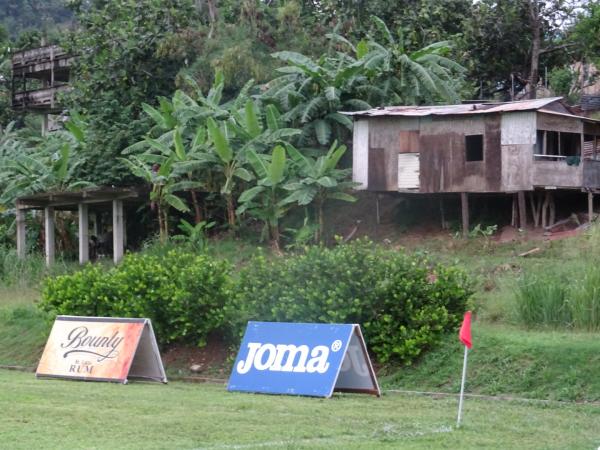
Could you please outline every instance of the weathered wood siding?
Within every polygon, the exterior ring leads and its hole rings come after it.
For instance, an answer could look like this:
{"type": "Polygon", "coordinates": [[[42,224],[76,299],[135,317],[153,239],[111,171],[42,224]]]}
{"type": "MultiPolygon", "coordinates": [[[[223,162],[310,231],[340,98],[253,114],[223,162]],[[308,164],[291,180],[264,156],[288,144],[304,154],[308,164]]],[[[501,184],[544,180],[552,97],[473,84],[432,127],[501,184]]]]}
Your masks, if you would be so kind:
{"type": "Polygon", "coordinates": [[[490,115],[467,118],[455,117],[443,117],[423,118],[421,124],[420,142],[421,162],[421,192],[431,193],[442,192],[496,192],[500,189],[501,173],[500,144],[500,119],[498,115],[490,115]],[[484,138],[483,161],[466,161],[466,135],[475,135],[482,134],[484,138]]]}
{"type": "Polygon", "coordinates": [[[559,161],[534,161],[531,176],[533,187],[547,187],[566,188],[583,187],[583,165],[573,166],[567,165],[565,160],[559,161]]]}
{"type": "Polygon", "coordinates": [[[418,192],[429,193],[452,192],[505,192],[528,191],[538,187],[550,186],[561,188],[600,187],[600,165],[593,162],[587,165],[570,166],[564,161],[534,161],[534,152],[538,130],[547,130],[574,133],[600,134],[600,125],[586,124],[579,119],[550,113],[531,111],[518,111],[472,116],[380,117],[357,119],[354,126],[353,179],[363,185],[359,188],[375,191],[399,191],[398,155],[402,153],[420,154],[418,192]],[[466,135],[483,135],[483,161],[466,161],[466,135]]]}
{"type": "Polygon", "coordinates": [[[537,115],[537,129],[542,130],[576,133],[583,133],[583,122],[579,119],[576,118],[553,114],[545,114],[540,111],[537,115]]]}
{"type": "Polygon", "coordinates": [[[368,189],[379,191],[398,191],[398,152],[418,152],[418,148],[414,149],[410,145],[418,145],[419,118],[401,118],[385,117],[383,118],[373,118],[369,120],[368,132],[369,136],[368,179],[368,189]]]}
{"type": "Polygon", "coordinates": [[[593,189],[600,189],[600,161],[592,160],[584,160],[583,163],[583,187],[593,189]]]}
{"type": "Polygon", "coordinates": [[[531,180],[531,169],[533,161],[533,151],[536,140],[536,112],[515,112],[503,114],[501,118],[501,147],[502,175],[501,190],[507,192],[532,189],[531,180]]]}

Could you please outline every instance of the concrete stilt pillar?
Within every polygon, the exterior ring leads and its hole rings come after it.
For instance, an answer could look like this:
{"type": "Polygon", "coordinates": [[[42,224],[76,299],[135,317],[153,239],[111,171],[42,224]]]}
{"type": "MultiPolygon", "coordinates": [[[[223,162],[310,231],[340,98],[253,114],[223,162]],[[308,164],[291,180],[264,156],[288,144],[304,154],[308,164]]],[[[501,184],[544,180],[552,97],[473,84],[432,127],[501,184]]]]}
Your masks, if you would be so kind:
{"type": "Polygon", "coordinates": [[[47,267],[48,266],[52,265],[55,259],[55,230],[54,211],[54,207],[45,207],[44,212],[45,216],[44,219],[45,241],[45,255],[47,267]]]}
{"type": "Polygon", "coordinates": [[[588,221],[591,225],[593,218],[593,194],[592,192],[588,192],[588,221]]]}
{"type": "Polygon", "coordinates": [[[24,259],[26,255],[26,222],[25,211],[17,207],[16,214],[16,221],[17,243],[17,253],[19,259],[24,259]]]}
{"type": "Polygon", "coordinates": [[[88,204],[79,204],[78,207],[79,250],[79,260],[80,264],[84,264],[89,261],[89,225],[88,204]]]}
{"type": "Polygon", "coordinates": [[[113,200],[112,205],[113,203],[113,258],[115,265],[122,259],[124,252],[124,231],[123,208],[123,202],[120,200],[113,200]]]}

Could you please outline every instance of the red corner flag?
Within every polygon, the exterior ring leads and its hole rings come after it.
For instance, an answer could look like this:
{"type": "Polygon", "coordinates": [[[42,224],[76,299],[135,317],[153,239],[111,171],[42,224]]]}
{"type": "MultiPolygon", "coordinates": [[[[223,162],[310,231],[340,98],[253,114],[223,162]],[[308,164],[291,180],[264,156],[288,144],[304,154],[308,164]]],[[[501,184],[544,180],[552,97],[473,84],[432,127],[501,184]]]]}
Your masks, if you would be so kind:
{"type": "Polygon", "coordinates": [[[459,339],[464,345],[470,349],[472,348],[471,329],[471,311],[467,311],[464,316],[464,317],[459,333],[459,339]]]}

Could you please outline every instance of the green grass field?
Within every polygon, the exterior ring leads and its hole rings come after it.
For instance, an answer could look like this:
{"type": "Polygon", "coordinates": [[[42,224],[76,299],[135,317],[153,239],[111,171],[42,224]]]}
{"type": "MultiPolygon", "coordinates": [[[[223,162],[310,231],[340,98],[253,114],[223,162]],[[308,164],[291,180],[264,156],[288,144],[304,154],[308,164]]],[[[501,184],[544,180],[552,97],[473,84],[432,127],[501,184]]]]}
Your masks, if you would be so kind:
{"type": "Polygon", "coordinates": [[[64,449],[68,448],[129,449],[202,449],[303,448],[378,448],[427,449],[441,448],[596,449],[600,444],[600,406],[568,404],[534,404],[468,399],[465,404],[463,428],[455,430],[457,403],[456,398],[436,398],[387,393],[382,397],[337,394],[331,399],[322,399],[230,393],[222,385],[173,382],[167,385],[133,382],[127,386],[102,383],[50,380],[36,380],[31,373],[0,371],[0,409],[3,413],[0,423],[0,447],[10,449],[64,449]]]}
{"type": "MultiPolygon", "coordinates": [[[[463,428],[455,430],[457,398],[444,396],[425,397],[391,392],[401,390],[455,393],[459,391],[462,351],[455,334],[449,335],[410,367],[384,367],[379,379],[386,394],[381,398],[352,395],[336,395],[330,400],[228,393],[222,385],[173,382],[168,385],[133,383],[127,386],[37,379],[30,373],[0,370],[0,448],[145,448],[216,448],[220,449],[271,448],[475,448],[596,449],[600,447],[600,347],[597,333],[582,333],[544,328],[527,329],[518,324],[513,313],[515,281],[527,270],[556,270],[571,273],[580,272],[586,263],[581,257],[600,242],[599,234],[545,244],[525,242],[492,246],[482,240],[453,240],[418,243],[410,248],[430,255],[433,259],[458,264],[467,270],[476,283],[476,319],[473,325],[474,350],[470,353],[467,392],[478,394],[552,400],[548,402],[505,401],[474,397],[466,400],[463,428]],[[531,258],[518,258],[519,253],[539,244],[543,250],[531,258]]],[[[22,283],[0,285],[0,365],[36,366],[51,325],[35,307],[39,284],[34,280],[30,287],[22,283]]],[[[238,247],[225,241],[218,244],[215,251],[225,258],[238,247]]],[[[231,261],[240,265],[252,250],[251,245],[231,261]]],[[[168,373],[179,373],[188,367],[167,367],[168,373]]]]}

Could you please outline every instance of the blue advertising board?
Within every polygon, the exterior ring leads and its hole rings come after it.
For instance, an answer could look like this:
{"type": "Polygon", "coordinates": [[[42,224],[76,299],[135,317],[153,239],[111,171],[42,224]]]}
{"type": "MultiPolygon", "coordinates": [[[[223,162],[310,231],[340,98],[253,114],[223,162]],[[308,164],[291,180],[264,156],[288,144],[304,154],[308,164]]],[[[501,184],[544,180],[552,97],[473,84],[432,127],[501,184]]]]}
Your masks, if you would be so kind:
{"type": "Polygon", "coordinates": [[[334,390],[367,393],[380,395],[379,387],[369,359],[359,325],[353,324],[277,323],[272,322],[249,322],[229,380],[228,391],[234,391],[326,397],[330,397],[334,390]]]}

